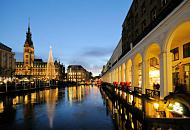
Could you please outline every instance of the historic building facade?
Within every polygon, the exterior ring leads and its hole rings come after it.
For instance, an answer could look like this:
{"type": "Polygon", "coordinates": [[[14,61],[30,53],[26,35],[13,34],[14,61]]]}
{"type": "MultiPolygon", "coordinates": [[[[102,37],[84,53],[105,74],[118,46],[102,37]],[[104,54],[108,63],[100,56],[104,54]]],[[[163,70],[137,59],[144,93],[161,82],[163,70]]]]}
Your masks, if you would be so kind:
{"type": "MultiPolygon", "coordinates": [[[[185,93],[190,93],[190,23],[190,1],[186,0],[155,0],[157,1],[149,0],[134,0],[123,24],[123,28],[121,40],[118,45],[109,61],[102,70],[102,81],[110,83],[126,83],[129,87],[131,91],[137,91],[144,95],[148,95],[155,100],[150,100],[145,103],[146,114],[149,116],[154,116],[153,109],[153,105],[159,96],[158,106],[163,106],[158,109],[162,112],[164,104],[166,109],[168,104],[171,104],[168,106],[174,106],[176,101],[177,102],[185,107],[190,110],[190,106],[185,93]],[[159,103],[159,101],[163,100],[168,99],[166,104],[159,103]],[[178,92],[182,93],[182,98],[178,92]],[[121,43],[123,47],[119,47],[121,43]],[[113,58],[118,57],[116,60],[113,58]],[[153,97],[157,94],[156,98],[153,97]]],[[[142,100],[136,97],[132,96],[133,98],[129,100],[138,102],[139,108],[143,108],[143,104],[142,100]]],[[[173,116],[169,111],[167,115],[167,117],[173,116]]],[[[183,115],[179,111],[177,115],[183,115]]]]}
{"type": "MultiPolygon", "coordinates": [[[[17,78],[21,79],[22,78],[27,78],[31,80],[35,80],[36,79],[41,80],[45,80],[47,79],[46,74],[47,76],[47,62],[45,62],[41,59],[35,59],[34,54],[34,47],[32,39],[32,35],[30,31],[30,25],[26,34],[26,40],[24,46],[23,62],[16,62],[16,70],[15,74],[17,78]]],[[[65,66],[59,62],[57,61],[54,62],[55,66],[56,80],[63,80],[65,76],[65,66]]]]}
{"type": "Polygon", "coordinates": [[[12,80],[10,79],[14,76],[15,68],[15,63],[16,61],[14,57],[15,54],[13,53],[11,48],[7,46],[2,43],[0,43],[0,82],[4,82],[2,81],[9,79],[7,80],[12,80]]]}
{"type": "Polygon", "coordinates": [[[68,81],[81,82],[89,81],[90,80],[92,75],[91,72],[89,72],[80,65],[69,65],[67,69],[67,79],[68,81]]]}

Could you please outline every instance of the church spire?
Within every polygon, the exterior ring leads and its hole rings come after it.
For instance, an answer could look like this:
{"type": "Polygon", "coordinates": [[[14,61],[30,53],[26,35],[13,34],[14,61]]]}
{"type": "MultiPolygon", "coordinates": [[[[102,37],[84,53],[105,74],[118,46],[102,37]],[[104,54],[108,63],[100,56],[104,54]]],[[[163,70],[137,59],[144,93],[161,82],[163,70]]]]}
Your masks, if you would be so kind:
{"type": "Polygon", "coordinates": [[[33,48],[34,48],[32,40],[32,35],[30,31],[30,19],[29,17],[28,24],[28,31],[26,33],[26,38],[25,45],[24,46],[28,45],[29,46],[33,48]]]}
{"type": "Polygon", "coordinates": [[[28,32],[30,32],[30,16],[28,19],[28,32]]]}

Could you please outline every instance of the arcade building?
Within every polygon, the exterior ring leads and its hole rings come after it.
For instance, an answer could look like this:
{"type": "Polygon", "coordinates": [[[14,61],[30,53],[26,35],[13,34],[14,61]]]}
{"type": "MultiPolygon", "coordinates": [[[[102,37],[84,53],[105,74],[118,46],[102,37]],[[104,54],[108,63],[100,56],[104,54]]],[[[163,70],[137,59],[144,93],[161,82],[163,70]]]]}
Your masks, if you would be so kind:
{"type": "Polygon", "coordinates": [[[102,74],[102,80],[107,83],[114,84],[127,87],[129,91],[126,94],[127,102],[129,103],[136,102],[135,107],[142,111],[148,117],[165,117],[169,118],[178,117],[190,117],[190,51],[190,0],[133,0],[132,4],[124,21],[122,27],[123,26],[122,35],[119,42],[107,64],[103,67],[102,74]]]}

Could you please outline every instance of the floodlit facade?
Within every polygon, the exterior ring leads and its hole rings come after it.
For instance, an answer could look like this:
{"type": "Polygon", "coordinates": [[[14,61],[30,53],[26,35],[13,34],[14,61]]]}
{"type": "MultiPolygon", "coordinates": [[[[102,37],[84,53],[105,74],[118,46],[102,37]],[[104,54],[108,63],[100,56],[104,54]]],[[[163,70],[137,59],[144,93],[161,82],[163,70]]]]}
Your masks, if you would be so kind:
{"type": "MultiPolygon", "coordinates": [[[[131,91],[136,91],[143,95],[147,95],[151,100],[145,102],[144,109],[146,110],[146,114],[152,116],[156,115],[153,111],[157,106],[160,111],[165,111],[167,117],[183,116],[184,113],[176,112],[178,114],[172,114],[173,107],[171,111],[169,106],[183,106],[189,111],[190,109],[189,103],[187,99],[186,93],[190,93],[190,0],[159,0],[155,1],[145,0],[140,1],[138,0],[134,0],[123,24],[122,39],[118,44],[122,44],[122,48],[116,48],[107,64],[103,67],[102,79],[103,81],[111,84],[116,82],[119,84],[123,82],[127,84],[131,91]],[[120,57],[115,61],[113,57],[120,57]],[[120,52],[121,49],[123,53],[114,53],[116,52],[120,52]],[[116,63],[112,63],[113,59],[116,63]]],[[[129,96],[129,100],[140,102],[142,108],[144,103],[143,104],[142,100],[134,96],[133,97],[129,96]]]]}
{"type": "Polygon", "coordinates": [[[89,72],[80,65],[69,65],[67,69],[67,81],[72,81],[81,83],[80,82],[90,81],[88,80],[90,80],[92,75],[91,72],[89,72]]]}
{"type": "MultiPolygon", "coordinates": [[[[16,62],[16,71],[15,73],[16,77],[20,79],[27,78],[30,80],[45,80],[49,79],[64,80],[65,76],[65,66],[59,62],[57,61],[55,61],[55,63],[52,58],[51,62],[54,62],[53,64],[54,70],[53,69],[54,76],[48,77],[47,76],[47,70],[48,70],[52,69],[49,67],[50,69],[47,69],[49,64],[48,64],[41,59],[36,59],[34,56],[34,47],[32,39],[32,35],[30,31],[30,26],[28,26],[28,30],[26,34],[26,40],[24,46],[23,62],[16,62]]],[[[52,50],[51,53],[52,55],[52,50]]],[[[52,63],[51,64],[52,66],[52,63]]]]}

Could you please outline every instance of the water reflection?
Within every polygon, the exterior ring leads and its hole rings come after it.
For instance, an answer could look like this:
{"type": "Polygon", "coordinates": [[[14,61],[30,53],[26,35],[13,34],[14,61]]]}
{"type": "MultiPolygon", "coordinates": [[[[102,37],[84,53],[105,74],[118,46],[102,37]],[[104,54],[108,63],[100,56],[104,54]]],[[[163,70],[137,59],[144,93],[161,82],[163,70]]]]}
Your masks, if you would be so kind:
{"type": "Polygon", "coordinates": [[[41,91],[37,91],[32,93],[27,93],[19,95],[12,96],[8,96],[0,99],[0,129],[4,130],[5,129],[20,129],[18,130],[27,129],[32,129],[39,130],[43,129],[48,130],[53,129],[57,130],[58,129],[63,129],[68,130],[66,129],[81,130],[88,129],[95,130],[99,129],[100,130],[113,130],[114,126],[110,115],[103,104],[103,101],[98,87],[94,86],[74,86],[74,87],[50,89],[45,90],[41,91]]]}
{"type": "Polygon", "coordinates": [[[131,114],[129,110],[131,108],[129,107],[123,107],[125,106],[116,99],[112,98],[113,97],[108,95],[102,90],[101,92],[106,106],[109,111],[110,113],[111,111],[112,117],[112,118],[116,126],[119,130],[142,130],[142,120],[138,120],[136,117],[131,114]]]}
{"type": "Polygon", "coordinates": [[[58,88],[54,89],[48,90],[45,90],[45,99],[46,101],[47,111],[49,122],[50,128],[53,128],[53,121],[54,117],[55,107],[58,97],[58,88]]]}
{"type": "Polygon", "coordinates": [[[1,114],[4,110],[3,102],[1,100],[0,105],[0,112],[1,114]]]}
{"type": "Polygon", "coordinates": [[[72,102],[79,102],[83,100],[85,96],[85,93],[84,92],[87,87],[84,88],[84,86],[74,86],[72,87],[68,87],[67,91],[68,97],[69,102],[72,104],[72,102]]]}

